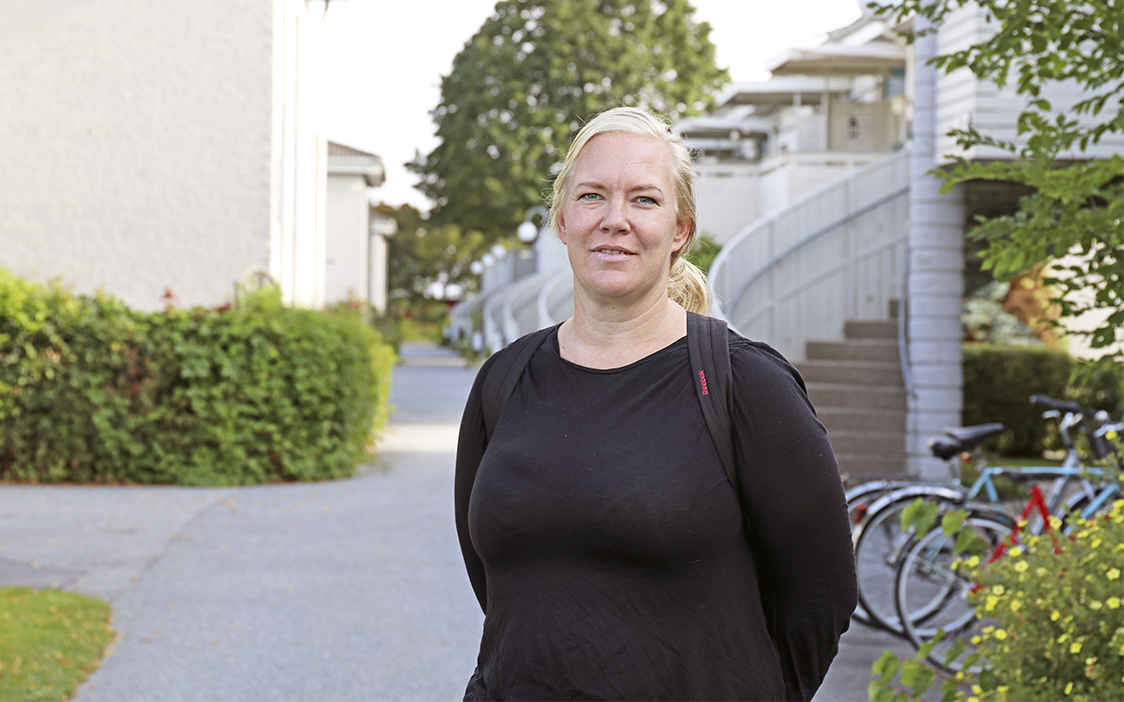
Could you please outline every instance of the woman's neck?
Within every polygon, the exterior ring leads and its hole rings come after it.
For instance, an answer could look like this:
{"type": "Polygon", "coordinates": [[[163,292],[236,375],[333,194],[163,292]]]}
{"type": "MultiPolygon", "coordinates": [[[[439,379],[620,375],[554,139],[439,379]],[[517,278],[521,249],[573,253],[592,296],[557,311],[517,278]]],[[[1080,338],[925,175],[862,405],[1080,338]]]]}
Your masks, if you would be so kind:
{"type": "Polygon", "coordinates": [[[575,314],[563,324],[558,333],[559,346],[562,357],[566,360],[585,367],[602,369],[617,368],[630,364],[666,347],[686,334],[686,311],[676,303],[665,297],[642,310],[583,305],[575,296],[575,314]]]}

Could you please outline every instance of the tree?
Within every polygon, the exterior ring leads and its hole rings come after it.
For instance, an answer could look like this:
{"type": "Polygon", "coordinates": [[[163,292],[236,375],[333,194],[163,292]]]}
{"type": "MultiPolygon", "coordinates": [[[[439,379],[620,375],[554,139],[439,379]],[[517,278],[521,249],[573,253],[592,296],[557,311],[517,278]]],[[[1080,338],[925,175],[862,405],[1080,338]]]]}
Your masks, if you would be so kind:
{"type": "Polygon", "coordinates": [[[433,222],[484,232],[487,243],[512,235],[529,207],[540,204],[574,131],[592,114],[622,104],[643,106],[674,120],[712,107],[714,92],[728,80],[727,71],[716,68],[708,23],[695,23],[689,0],[501,0],[492,15],[455,58],[451,73],[442,79],[440,103],[432,113],[440,143],[428,156],[416,158],[409,168],[422,177],[418,188],[434,201],[433,222]]]}
{"type": "Polygon", "coordinates": [[[421,213],[410,205],[396,207],[380,203],[375,210],[395,219],[398,226],[398,233],[389,240],[388,265],[388,285],[393,306],[400,312],[407,311],[414,316],[425,316],[426,303],[433,283],[456,284],[466,288],[476,279],[468,270],[478,251],[483,248],[483,236],[480,232],[466,231],[455,225],[433,225],[422,217],[421,213]]]}
{"type": "Polygon", "coordinates": [[[1026,101],[1016,127],[1025,144],[997,139],[969,128],[950,132],[964,148],[983,145],[1000,148],[1012,154],[1013,159],[989,163],[960,159],[941,173],[947,190],[958,183],[977,179],[1013,182],[1032,187],[1013,215],[982,219],[970,234],[984,242],[983,264],[1004,281],[1044,264],[1054,263],[1045,281],[1055,289],[1061,317],[1072,318],[1093,310],[1105,319],[1088,333],[1092,348],[1103,350],[1102,364],[1121,360],[1124,277],[1124,161],[1119,153],[1106,160],[1083,160],[1080,152],[1107,136],[1124,133],[1124,10],[1117,0],[902,0],[892,3],[870,3],[875,12],[898,20],[921,15],[937,27],[950,13],[972,2],[982,8],[995,27],[995,34],[960,51],[935,57],[933,64],[947,73],[965,67],[979,79],[1012,86],[1026,101]],[[1084,98],[1066,111],[1058,110],[1046,97],[1049,85],[1072,80],[1082,89],[1084,98]]]}

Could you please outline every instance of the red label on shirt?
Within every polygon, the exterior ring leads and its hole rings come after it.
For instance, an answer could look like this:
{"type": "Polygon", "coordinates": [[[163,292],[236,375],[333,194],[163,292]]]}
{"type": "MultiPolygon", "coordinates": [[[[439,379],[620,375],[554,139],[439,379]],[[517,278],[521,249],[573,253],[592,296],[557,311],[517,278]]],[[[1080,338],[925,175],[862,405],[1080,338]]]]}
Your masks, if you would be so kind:
{"type": "Polygon", "coordinates": [[[702,395],[708,395],[708,390],[707,383],[705,377],[704,370],[699,370],[698,374],[700,378],[702,393],[702,395]]]}

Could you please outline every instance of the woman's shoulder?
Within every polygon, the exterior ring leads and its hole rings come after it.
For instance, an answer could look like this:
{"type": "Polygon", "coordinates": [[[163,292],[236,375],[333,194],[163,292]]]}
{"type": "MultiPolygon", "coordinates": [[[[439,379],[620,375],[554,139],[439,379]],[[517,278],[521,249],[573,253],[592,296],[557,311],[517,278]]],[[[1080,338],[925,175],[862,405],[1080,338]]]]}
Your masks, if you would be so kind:
{"type": "MultiPolygon", "coordinates": [[[[525,366],[532,354],[549,339],[551,335],[557,334],[557,325],[526,334],[493,353],[482,363],[477,375],[477,383],[494,372],[498,375],[504,375],[515,370],[516,365],[525,366]]],[[[522,373],[522,367],[517,370],[522,373]]]]}
{"type": "Polygon", "coordinates": [[[767,343],[746,338],[731,329],[729,333],[729,347],[732,367],[735,378],[741,382],[752,380],[759,382],[781,382],[787,384],[795,381],[801,390],[806,392],[805,383],[794,365],[778,351],[767,343]]]}

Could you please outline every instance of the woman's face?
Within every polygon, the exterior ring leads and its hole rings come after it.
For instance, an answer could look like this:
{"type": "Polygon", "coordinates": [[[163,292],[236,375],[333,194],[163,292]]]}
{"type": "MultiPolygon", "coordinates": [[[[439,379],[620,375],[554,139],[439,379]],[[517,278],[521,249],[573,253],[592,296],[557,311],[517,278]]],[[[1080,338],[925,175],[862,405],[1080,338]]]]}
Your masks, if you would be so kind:
{"type": "Polygon", "coordinates": [[[690,229],[691,221],[677,216],[676,191],[669,146],[662,140],[624,133],[608,132],[592,138],[578,156],[568,190],[561,205],[557,234],[567,247],[577,292],[585,294],[590,301],[619,305],[638,302],[655,295],[666,296],[671,256],[684,245],[690,229]]]}

